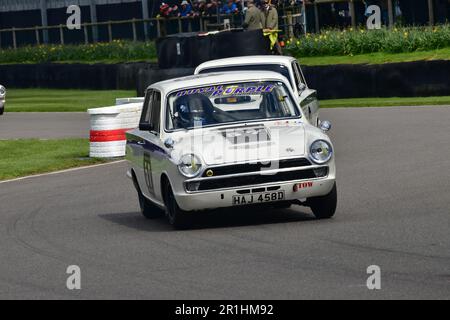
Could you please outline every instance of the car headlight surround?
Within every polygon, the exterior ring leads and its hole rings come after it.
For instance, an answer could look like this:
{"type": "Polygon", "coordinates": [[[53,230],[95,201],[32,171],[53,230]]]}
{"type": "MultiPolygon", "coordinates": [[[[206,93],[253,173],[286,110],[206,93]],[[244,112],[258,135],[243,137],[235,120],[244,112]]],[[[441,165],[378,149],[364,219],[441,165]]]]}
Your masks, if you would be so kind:
{"type": "Polygon", "coordinates": [[[311,144],[310,149],[310,156],[311,160],[317,164],[323,164],[327,162],[331,159],[333,152],[333,150],[331,144],[325,140],[316,140],[311,144]]]}
{"type": "Polygon", "coordinates": [[[0,85],[0,97],[4,98],[3,97],[6,95],[6,89],[5,87],[0,85]]]}
{"type": "Polygon", "coordinates": [[[202,166],[203,166],[200,158],[194,154],[190,153],[192,154],[186,154],[181,157],[179,162],[178,167],[179,170],[182,175],[188,178],[192,178],[196,176],[201,172],[202,166]]]}

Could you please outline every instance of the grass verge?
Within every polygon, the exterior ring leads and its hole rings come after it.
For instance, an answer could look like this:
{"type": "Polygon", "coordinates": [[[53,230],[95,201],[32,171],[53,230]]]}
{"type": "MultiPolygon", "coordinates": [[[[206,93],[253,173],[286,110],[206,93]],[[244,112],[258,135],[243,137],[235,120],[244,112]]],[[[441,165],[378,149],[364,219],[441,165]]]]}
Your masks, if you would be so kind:
{"type": "MultiPolygon", "coordinates": [[[[90,108],[106,106],[115,104],[115,98],[124,97],[131,97],[135,95],[135,91],[106,91],[84,90],[44,89],[12,89],[8,91],[6,108],[7,112],[83,112],[90,108]]],[[[328,100],[320,100],[321,107],[325,108],[340,107],[374,107],[432,105],[450,105],[450,96],[439,96],[437,97],[403,97],[381,98],[359,98],[328,100]]]]}
{"type": "Polygon", "coordinates": [[[0,140],[0,181],[10,179],[31,175],[61,170],[95,164],[104,163],[107,161],[103,159],[88,158],[89,152],[89,141],[85,139],[38,140],[37,139],[22,139],[18,140],[0,140]]]}
{"type": "Polygon", "coordinates": [[[444,60],[450,60],[450,48],[446,48],[430,51],[423,51],[404,53],[391,54],[389,53],[377,53],[365,54],[350,56],[334,56],[312,57],[300,57],[299,60],[301,65],[314,66],[344,64],[378,64],[393,63],[406,62],[421,61],[444,60]]]}
{"type": "Polygon", "coordinates": [[[116,98],[134,97],[137,93],[132,90],[77,90],[55,89],[8,89],[6,101],[6,112],[84,112],[90,108],[109,106],[114,105],[116,98]]]}
{"type": "Polygon", "coordinates": [[[450,105],[450,96],[440,96],[436,97],[406,97],[378,98],[355,98],[347,99],[325,100],[320,100],[320,106],[323,108],[348,107],[378,107],[401,106],[411,106],[434,105],[450,105]]]}

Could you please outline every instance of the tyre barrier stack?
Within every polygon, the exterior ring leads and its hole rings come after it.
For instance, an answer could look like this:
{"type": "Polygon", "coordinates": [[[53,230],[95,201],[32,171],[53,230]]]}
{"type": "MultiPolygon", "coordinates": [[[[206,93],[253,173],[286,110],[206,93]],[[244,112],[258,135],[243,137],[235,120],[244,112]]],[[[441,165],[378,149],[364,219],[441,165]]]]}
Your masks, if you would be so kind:
{"type": "Polygon", "coordinates": [[[126,146],[126,132],[138,127],[143,105],[143,102],[136,102],[117,105],[117,106],[89,109],[88,113],[90,117],[90,157],[101,158],[112,158],[125,156],[126,146]]]}

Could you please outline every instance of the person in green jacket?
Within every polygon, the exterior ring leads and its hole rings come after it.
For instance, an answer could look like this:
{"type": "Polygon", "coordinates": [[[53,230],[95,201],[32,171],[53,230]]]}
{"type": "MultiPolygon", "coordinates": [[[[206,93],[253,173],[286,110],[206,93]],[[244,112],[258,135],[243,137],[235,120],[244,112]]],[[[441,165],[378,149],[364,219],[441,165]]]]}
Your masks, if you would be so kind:
{"type": "Polygon", "coordinates": [[[271,4],[269,0],[264,0],[263,3],[263,10],[265,18],[265,23],[263,27],[264,29],[277,30],[278,30],[278,14],[277,10],[274,5],[271,4]]]}
{"type": "Polygon", "coordinates": [[[245,20],[243,26],[245,29],[252,30],[262,29],[264,25],[263,16],[263,15],[259,9],[255,6],[254,1],[255,0],[248,0],[247,3],[247,8],[245,16],[245,20]]]}
{"type": "Polygon", "coordinates": [[[282,50],[280,45],[278,41],[278,13],[276,7],[272,5],[270,0],[263,0],[263,7],[264,21],[263,28],[266,32],[270,30],[272,31],[272,36],[270,36],[275,38],[270,40],[272,43],[271,47],[277,54],[282,55],[282,50]]]}

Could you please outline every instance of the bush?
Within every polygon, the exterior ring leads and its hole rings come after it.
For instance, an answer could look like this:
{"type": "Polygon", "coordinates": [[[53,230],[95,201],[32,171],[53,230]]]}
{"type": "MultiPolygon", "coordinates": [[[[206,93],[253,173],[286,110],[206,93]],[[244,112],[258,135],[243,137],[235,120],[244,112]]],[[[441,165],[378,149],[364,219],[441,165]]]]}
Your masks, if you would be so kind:
{"type": "Polygon", "coordinates": [[[319,34],[308,34],[304,37],[297,39],[291,39],[287,41],[286,50],[292,55],[298,57],[321,56],[355,55],[379,52],[390,53],[404,53],[408,52],[432,50],[450,47],[450,24],[433,27],[418,27],[372,30],[359,29],[355,30],[351,29],[341,31],[337,30],[328,30],[324,31],[319,34]]]}
{"type": "Polygon", "coordinates": [[[82,45],[45,45],[21,47],[17,49],[10,49],[0,50],[0,63],[36,63],[73,61],[86,62],[109,61],[121,62],[141,60],[146,61],[156,59],[156,49],[153,42],[134,42],[118,40],[108,43],[101,43],[82,45]]]}

